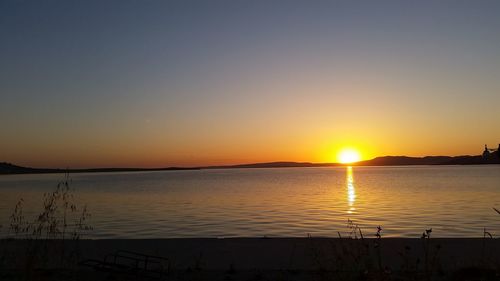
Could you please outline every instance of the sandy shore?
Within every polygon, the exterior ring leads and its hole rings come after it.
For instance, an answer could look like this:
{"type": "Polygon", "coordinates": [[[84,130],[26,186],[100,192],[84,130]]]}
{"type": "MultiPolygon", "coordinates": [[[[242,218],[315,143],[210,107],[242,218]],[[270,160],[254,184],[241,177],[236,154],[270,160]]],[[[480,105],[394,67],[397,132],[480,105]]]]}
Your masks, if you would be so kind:
{"type": "MultiPolygon", "coordinates": [[[[44,269],[54,269],[61,268],[61,249],[64,248],[65,256],[71,256],[79,261],[90,259],[101,260],[107,255],[120,250],[124,250],[168,258],[171,272],[177,272],[177,279],[195,272],[204,272],[205,279],[217,278],[229,274],[246,276],[235,280],[246,280],[256,274],[272,275],[281,272],[295,273],[302,272],[352,272],[356,273],[372,271],[379,272],[434,272],[445,275],[466,268],[486,268],[494,270],[500,268],[500,239],[456,238],[408,239],[404,238],[360,239],[314,238],[235,238],[219,239],[205,238],[193,239],[115,239],[68,241],[46,241],[42,243],[46,250],[44,263],[38,266],[44,269]],[[219,271],[218,277],[210,276],[219,271]]],[[[35,244],[26,240],[2,240],[1,244],[4,261],[4,272],[22,270],[26,257],[35,244]]],[[[78,271],[87,272],[94,270],[89,267],[79,266],[78,271]]]]}

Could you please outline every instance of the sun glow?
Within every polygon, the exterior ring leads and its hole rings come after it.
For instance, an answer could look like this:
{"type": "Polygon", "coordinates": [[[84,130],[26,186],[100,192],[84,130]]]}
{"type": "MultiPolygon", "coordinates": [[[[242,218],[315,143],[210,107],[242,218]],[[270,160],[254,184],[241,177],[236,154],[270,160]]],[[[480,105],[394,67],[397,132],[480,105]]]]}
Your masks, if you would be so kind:
{"type": "Polygon", "coordinates": [[[339,162],[345,164],[353,163],[361,160],[361,158],[360,154],[357,150],[349,148],[345,148],[347,149],[343,149],[339,152],[337,157],[339,162]]]}

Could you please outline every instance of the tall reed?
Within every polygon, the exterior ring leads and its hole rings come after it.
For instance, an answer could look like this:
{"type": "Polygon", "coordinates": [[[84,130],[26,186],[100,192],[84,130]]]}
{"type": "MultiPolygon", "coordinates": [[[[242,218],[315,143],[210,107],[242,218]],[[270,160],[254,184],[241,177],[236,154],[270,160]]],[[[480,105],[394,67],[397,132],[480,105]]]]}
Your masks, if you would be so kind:
{"type": "Polygon", "coordinates": [[[24,244],[24,248],[17,249],[15,253],[2,253],[3,256],[8,256],[18,264],[17,267],[24,265],[24,271],[27,280],[34,278],[32,275],[34,269],[48,264],[64,268],[75,266],[80,256],[80,250],[78,245],[78,241],[84,233],[93,229],[89,222],[90,215],[86,205],[79,207],[74,198],[74,191],[70,187],[71,181],[67,173],[63,180],[59,182],[54,190],[43,195],[42,210],[31,220],[27,219],[24,213],[24,207],[25,201],[21,198],[16,204],[10,218],[10,223],[6,238],[10,239],[20,247],[24,244]],[[24,255],[19,254],[24,251],[24,255]]]}

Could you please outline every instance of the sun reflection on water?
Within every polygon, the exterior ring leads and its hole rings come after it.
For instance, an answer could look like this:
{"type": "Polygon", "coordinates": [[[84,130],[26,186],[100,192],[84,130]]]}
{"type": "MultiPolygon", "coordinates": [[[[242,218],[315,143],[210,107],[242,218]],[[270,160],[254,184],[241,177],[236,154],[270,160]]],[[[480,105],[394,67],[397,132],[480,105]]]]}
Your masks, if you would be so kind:
{"type": "Polygon", "coordinates": [[[347,183],[347,198],[348,206],[349,208],[347,212],[348,214],[352,214],[355,210],[354,204],[356,199],[356,194],[354,185],[353,170],[351,166],[348,166],[347,169],[346,179],[347,183]]]}

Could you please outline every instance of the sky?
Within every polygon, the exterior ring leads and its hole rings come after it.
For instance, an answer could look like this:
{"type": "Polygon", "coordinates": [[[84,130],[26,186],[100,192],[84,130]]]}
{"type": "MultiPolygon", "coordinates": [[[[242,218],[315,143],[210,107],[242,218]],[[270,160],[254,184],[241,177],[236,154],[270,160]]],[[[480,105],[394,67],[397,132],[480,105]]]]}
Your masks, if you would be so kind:
{"type": "Polygon", "coordinates": [[[485,144],[495,149],[500,141],[500,1],[188,1],[69,1],[0,1],[0,160],[26,166],[49,167],[145,167],[188,166],[278,161],[335,162],[339,150],[348,146],[359,150],[363,159],[386,155],[406,155],[411,156],[480,154],[485,144]]]}

